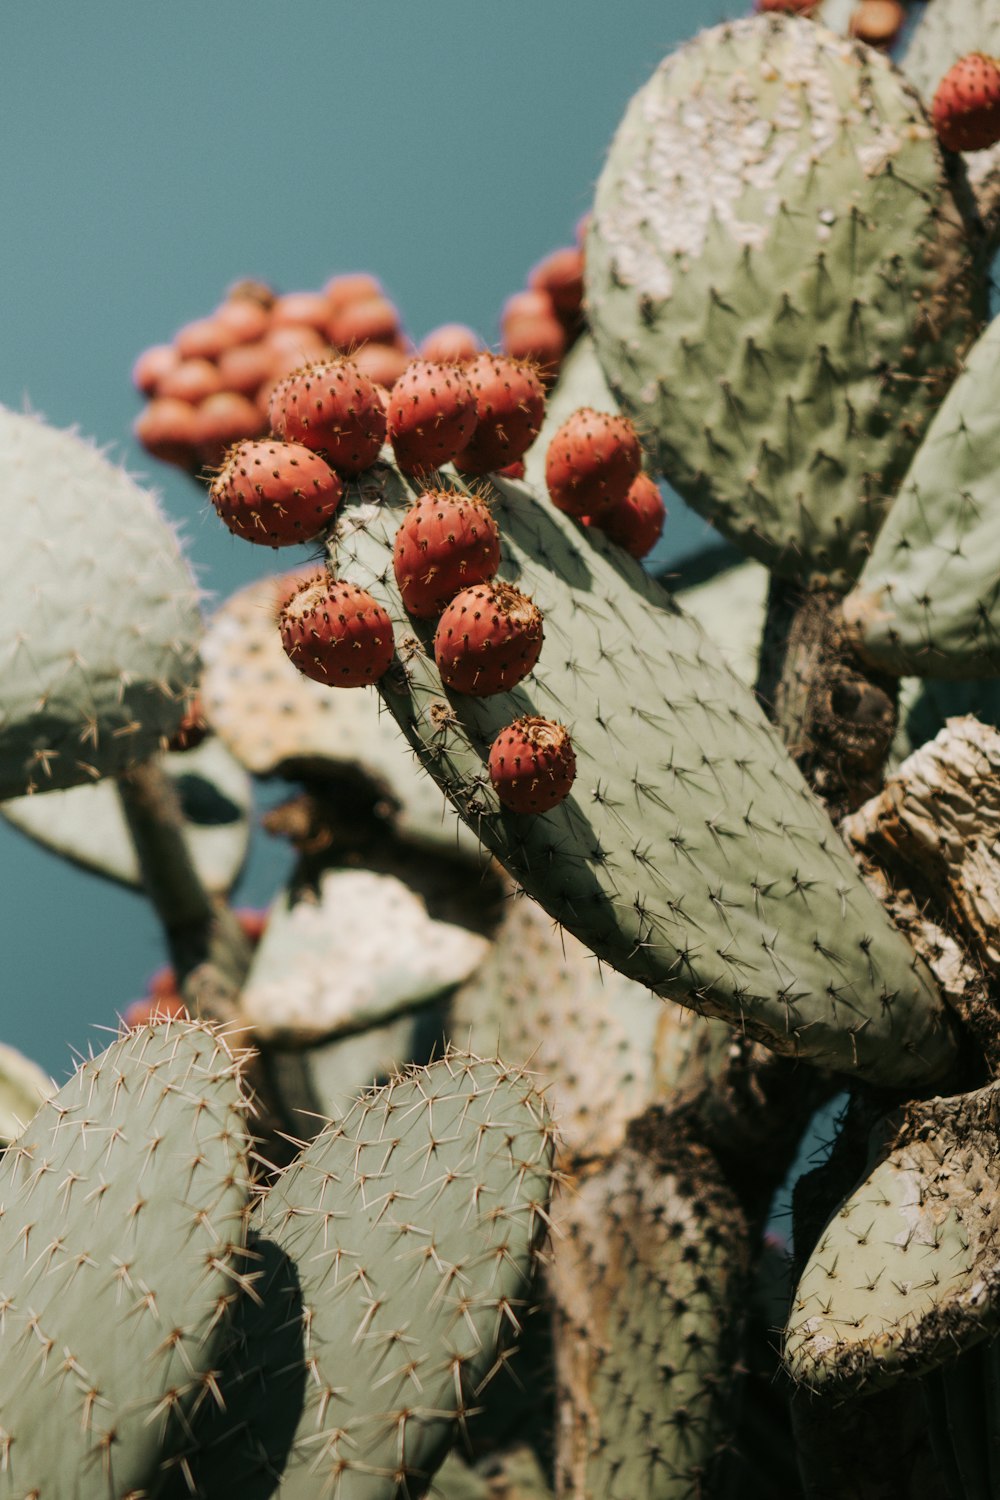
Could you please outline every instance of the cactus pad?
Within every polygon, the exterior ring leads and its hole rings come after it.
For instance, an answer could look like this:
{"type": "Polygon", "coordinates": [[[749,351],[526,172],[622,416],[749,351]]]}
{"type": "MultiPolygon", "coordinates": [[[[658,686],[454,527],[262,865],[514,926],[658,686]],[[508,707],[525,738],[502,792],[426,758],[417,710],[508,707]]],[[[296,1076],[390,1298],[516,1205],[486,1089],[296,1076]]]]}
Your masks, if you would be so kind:
{"type": "Polygon", "coordinates": [[[732,22],[705,32],[668,57],[632,102],[612,145],[598,188],[587,246],[588,307],[597,350],[612,388],[642,433],[665,476],[698,511],[772,570],[845,589],[855,577],[913,452],[985,310],[985,290],[940,152],[915,93],[880,55],[801,18],[771,15],[732,22]]]}
{"type": "Polygon", "coordinates": [[[39,419],[0,408],[0,513],[5,537],[0,595],[0,801],[34,791],[68,787],[120,772],[161,748],[180,723],[197,671],[197,645],[201,630],[194,579],[153,496],[78,436],[48,427],[39,419]]]}
{"type": "Polygon", "coordinates": [[[0,1044],[0,1150],[19,1136],[46,1099],[56,1092],[55,1085],[37,1064],[9,1045],[0,1044]]]}
{"type": "Polygon", "coordinates": [[[0,1452],[0,1495],[5,1500],[73,1495],[80,1500],[113,1500],[146,1491],[159,1470],[164,1445],[177,1435],[217,1361],[243,1266],[244,1218],[249,1192],[243,1100],[234,1060],[217,1034],[199,1025],[171,1022],[134,1031],[85,1064],[41,1110],[0,1162],[0,1452]]]}
{"type": "Polygon", "coordinates": [[[872,1144],[873,1160],[869,1173],[832,1215],[798,1281],[786,1334],[785,1363],[795,1379],[815,1390],[876,1388],[899,1376],[918,1374],[950,1361],[959,1351],[995,1333],[1000,1324],[1000,1209],[995,1192],[1000,1085],[994,1084],[973,1094],[910,1104],[901,1117],[891,1117],[872,1144]]]}

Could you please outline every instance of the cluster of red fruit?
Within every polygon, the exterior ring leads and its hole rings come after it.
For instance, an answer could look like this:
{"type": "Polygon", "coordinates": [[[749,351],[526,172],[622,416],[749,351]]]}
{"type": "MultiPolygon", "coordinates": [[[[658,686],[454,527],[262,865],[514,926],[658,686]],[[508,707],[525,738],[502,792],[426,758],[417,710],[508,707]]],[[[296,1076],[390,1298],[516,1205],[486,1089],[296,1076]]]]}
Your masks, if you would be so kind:
{"type": "MultiPolygon", "coordinates": [[[[372,275],[358,274],[333,277],[321,291],[278,295],[261,282],[238,283],[214,312],[183,327],[171,343],[154,346],[140,355],[133,369],[133,383],[150,400],[134,425],[135,436],[153,456],[191,472],[216,466],[230,445],[266,434],[270,399],[275,384],[294,369],[337,353],[349,353],[360,371],[382,389],[393,387],[415,355],[434,363],[474,362],[484,351],[483,341],[465,325],[447,324],[429,333],[416,352],[403,330],[399,312],[372,275]]],[[[534,361],[544,381],[555,378],[565,353],[580,331],[583,293],[583,253],[579,245],[556,250],[532,269],[528,288],[509,298],[502,315],[502,349],[509,356],[534,361]]]]}
{"type": "Polygon", "coordinates": [[[938,138],[947,149],[966,152],[986,149],[1000,141],[1000,61],[980,53],[973,53],[959,59],[943,77],[935,93],[931,112],[933,124],[938,138]]]}

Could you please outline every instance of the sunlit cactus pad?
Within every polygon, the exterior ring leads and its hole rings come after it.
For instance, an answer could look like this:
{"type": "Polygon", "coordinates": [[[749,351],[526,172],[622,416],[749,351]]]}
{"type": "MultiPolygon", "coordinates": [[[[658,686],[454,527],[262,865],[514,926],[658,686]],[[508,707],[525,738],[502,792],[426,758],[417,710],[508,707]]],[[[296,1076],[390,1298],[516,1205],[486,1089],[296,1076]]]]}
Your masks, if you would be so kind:
{"type": "Polygon", "coordinates": [[[1000,445],[1000,411],[997,396],[1000,373],[1000,322],[997,318],[977,342],[928,431],[853,592],[845,600],[845,615],[857,630],[864,653],[886,670],[942,678],[994,678],[1000,675],[1000,492],[997,485],[997,456],[1000,445]]]}
{"type": "Polygon", "coordinates": [[[376,595],[392,616],[399,660],[378,687],[425,764],[485,844],[547,912],[621,972],[705,1013],[721,1016],[777,1049],[899,1085],[946,1066],[954,1045],[928,975],[865,885],[841,840],[752,697],[699,629],[632,559],[517,483],[481,484],[499,524],[503,548],[499,576],[532,596],[544,615],[545,641],[536,670],[512,691],[475,699],[444,689],[430,650],[432,628],[407,617],[390,565],[394,535],[414,491],[392,466],[382,462],[353,489],[330,550],[333,570],[376,595]],[[504,812],[485,772],[490,743],[499,730],[525,714],[566,724],[577,756],[577,776],[568,800],[541,816],[504,812]]]}
{"type": "Polygon", "coordinates": [[[219,1400],[204,1402],[189,1461],[194,1495],[214,1499],[223,1491],[264,1497],[266,1475],[281,1473],[281,1500],[309,1500],[326,1493],[343,1500],[380,1500],[422,1490],[422,1480],[438,1467],[455,1436],[457,1419],[470,1408],[517,1328],[531,1294],[534,1262],[546,1230],[554,1133],[528,1075],[459,1053],[361,1098],[341,1122],[327,1127],[267,1194],[256,1230],[257,1301],[245,1300],[236,1342],[220,1379],[219,1400]]]}
{"type": "Polygon", "coordinates": [[[148,1491],[167,1447],[216,1367],[244,1265],[245,1214],[249,1193],[243,1098],[233,1057],[218,1036],[205,1026],[172,1022],[131,1032],[81,1068],[43,1108],[0,1161],[0,1490],[3,1500],[72,1496],[76,1500],[114,1500],[148,1491]]]}
{"type": "Polygon", "coordinates": [[[669,56],[633,101],[616,136],[600,179],[587,244],[588,307],[597,349],[610,383],[671,484],[733,540],[777,571],[844,587],[856,576],[896,487],[985,310],[985,285],[938,146],[915,93],[884,58],[805,19],[771,15],[732,22],[704,32],[669,56]]]}
{"type": "Polygon", "coordinates": [[[78,436],[46,426],[40,419],[0,408],[0,515],[4,535],[0,595],[0,800],[31,791],[67,787],[120,771],[160,749],[179,724],[196,675],[200,622],[194,578],[152,494],[78,436]]]}
{"type": "Polygon", "coordinates": [[[901,1375],[920,1373],[952,1360],[958,1351],[992,1335],[1000,1325],[1000,1208],[996,1195],[1000,1085],[994,1084],[973,1094],[912,1104],[888,1122],[873,1145],[874,1162],[866,1176],[832,1216],[808,1260],[795,1293],[786,1336],[785,1362],[794,1378],[813,1389],[874,1389],[901,1375]]]}

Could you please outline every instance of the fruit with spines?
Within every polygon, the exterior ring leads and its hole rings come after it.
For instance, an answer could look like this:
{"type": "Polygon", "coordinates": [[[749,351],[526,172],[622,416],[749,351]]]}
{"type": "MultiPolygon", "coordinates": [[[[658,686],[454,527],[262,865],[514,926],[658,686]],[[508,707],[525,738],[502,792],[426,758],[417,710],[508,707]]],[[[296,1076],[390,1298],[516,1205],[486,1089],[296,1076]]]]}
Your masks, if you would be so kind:
{"type": "Polygon", "coordinates": [[[491,745],[488,760],[490,780],[503,806],[516,813],[533,814],[548,812],[565,800],[572,788],[576,773],[576,762],[569,733],[565,726],[536,716],[525,716],[503,729],[491,745]]]}
{"type": "Polygon", "coordinates": [[[484,352],[466,366],[466,375],[475,397],[477,424],[470,440],[454,458],[455,466],[465,472],[478,475],[500,470],[522,459],[541,429],[545,411],[545,391],[536,368],[528,363],[484,352]]]}
{"type": "Polygon", "coordinates": [[[984,150],[1000,141],[1000,61],[980,53],[972,53],[956,61],[942,78],[935,92],[931,109],[931,117],[939,140],[948,150],[964,152],[984,150]]]}
{"type": "Polygon", "coordinates": [[[331,523],[342,499],[343,487],[340,477],[316,452],[298,443],[263,440],[240,443],[226,454],[225,463],[210,485],[209,496],[215,510],[231,532],[248,541],[275,548],[306,542],[322,533],[331,523]]]}
{"type": "Polygon", "coordinates": [[[360,370],[353,360],[337,358],[314,362],[289,373],[273,387],[269,400],[269,413],[273,433],[287,441],[322,451],[333,468],[345,475],[359,474],[372,465],[386,437],[386,418],[372,380],[360,370]]]}
{"type": "Polygon", "coordinates": [[[246,438],[263,433],[266,429],[266,422],[256,403],[244,395],[232,390],[220,390],[195,408],[194,431],[198,456],[205,467],[213,468],[221,464],[228,449],[246,438]]]}
{"type": "Polygon", "coordinates": [[[654,547],[661,536],[666,517],[666,510],[659,487],[649,475],[641,472],[632,483],[623,499],[614,503],[595,517],[584,517],[585,524],[596,526],[611,540],[638,559],[645,558],[654,547]]]}
{"type": "Polygon", "coordinates": [[[535,668],[543,643],[543,617],[534,601],[505,581],[476,585],[458,593],[441,616],[434,637],[434,658],[443,683],[452,690],[480,698],[510,690],[535,668]]]}
{"type": "Polygon", "coordinates": [[[391,622],[385,610],[369,593],[343,580],[321,577],[295,592],[282,606],[278,624],[285,653],[302,674],[330,687],[355,687],[373,683],[389,669],[395,652],[391,622]]]}
{"type": "Polygon", "coordinates": [[[624,500],[640,471],[642,455],[637,434],[631,422],[626,418],[588,408],[580,408],[567,419],[551,438],[546,455],[545,478],[550,497],[555,507],[576,518],[587,516],[596,519],[624,500]]]}
{"type": "Polygon", "coordinates": [[[388,415],[388,436],[400,468],[407,474],[436,468],[453,459],[469,442],[476,423],[476,401],[463,367],[416,360],[410,363],[390,391],[388,415]]]}
{"type": "Polygon", "coordinates": [[[393,556],[394,573],[407,611],[417,618],[430,618],[440,613],[459,591],[492,578],[500,562],[500,540],[497,526],[484,501],[460,491],[435,490],[421,493],[396,534],[393,556]]]}

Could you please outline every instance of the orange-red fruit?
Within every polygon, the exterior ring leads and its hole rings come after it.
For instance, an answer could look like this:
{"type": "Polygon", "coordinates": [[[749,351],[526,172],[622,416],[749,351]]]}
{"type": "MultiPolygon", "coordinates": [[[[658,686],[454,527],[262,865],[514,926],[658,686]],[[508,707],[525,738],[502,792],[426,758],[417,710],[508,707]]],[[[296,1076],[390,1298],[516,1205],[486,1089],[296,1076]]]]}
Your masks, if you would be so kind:
{"type": "Polygon", "coordinates": [[[525,478],[526,468],[524,462],[519,460],[495,471],[498,476],[513,480],[521,480],[525,478]]]}
{"type": "Polygon", "coordinates": [[[470,441],[455,457],[455,464],[465,472],[478,475],[498,470],[520,459],[537,436],[544,418],[545,392],[537,370],[529,364],[486,352],[468,366],[465,372],[476,400],[476,426],[470,441]]]}
{"type": "Polygon", "coordinates": [[[614,505],[623,501],[640,470],[641,452],[635,428],[627,418],[581,407],[557,430],[550,443],[546,457],[546,481],[554,506],[578,519],[587,516],[597,518],[614,505]]]}
{"type": "Polygon", "coordinates": [[[216,321],[225,325],[231,333],[233,344],[251,343],[261,339],[270,325],[270,309],[251,296],[234,296],[222,304],[213,315],[216,321]]]}
{"type": "Polygon", "coordinates": [[[351,357],[359,370],[388,395],[388,392],[409,366],[412,357],[395,346],[375,343],[368,343],[355,351],[351,357]]]}
{"type": "Polygon", "coordinates": [[[235,336],[224,320],[212,316],[193,321],[183,326],[174,336],[174,345],[183,359],[202,358],[212,361],[216,360],[223,350],[236,342],[235,336]]]}
{"type": "Polygon", "coordinates": [[[203,358],[183,359],[164,374],[158,385],[157,394],[164,397],[170,396],[196,405],[222,388],[222,381],[215,364],[203,358]]]}
{"type": "Polygon", "coordinates": [[[330,342],[346,351],[366,341],[392,344],[400,332],[400,320],[398,310],[389,300],[380,295],[334,307],[327,317],[326,332],[330,342]]]}
{"type": "Polygon", "coordinates": [[[972,151],[984,149],[1000,140],[1000,61],[974,52],[958,60],[943,77],[934,96],[931,113],[933,126],[942,145],[953,151],[972,151]]]}
{"type": "Polygon", "coordinates": [[[249,908],[236,908],[234,914],[241,929],[251,945],[256,946],[261,939],[268,923],[269,913],[267,909],[249,908]]]}
{"type": "Polygon", "coordinates": [[[225,464],[210,486],[209,497],[219,516],[234,534],[255,543],[277,547],[301,543],[315,537],[329,525],[342,499],[342,484],[338,475],[316,454],[302,445],[263,440],[240,443],[227,454],[225,464]]]}
{"type": "Polygon", "coordinates": [[[320,293],[305,291],[282,294],[276,299],[271,314],[272,326],[311,326],[321,333],[325,333],[326,326],[330,313],[330,306],[327,298],[320,293]]]}
{"type": "Polygon", "coordinates": [[[535,604],[511,585],[494,581],[470,587],[457,594],[442,615],[434,637],[435,658],[443,683],[457,691],[479,697],[511,689],[532,671],[539,657],[543,641],[543,616],[535,604]]]}
{"type": "Polygon", "coordinates": [[[407,612],[418,618],[429,618],[439,613],[460,590],[492,578],[500,563],[500,542],[497,524],[481,499],[455,491],[431,491],[420,495],[397,530],[394,546],[394,572],[407,612]]]}
{"type": "Polygon", "coordinates": [[[585,518],[587,524],[600,529],[611,540],[638,559],[645,557],[653,548],[661,535],[666,517],[666,511],[658,485],[646,474],[641,472],[634,481],[624,499],[616,503],[596,518],[585,518]]]}
{"type": "Polygon", "coordinates": [[[373,683],[387,671],[395,652],[390,616],[370,594],[355,585],[339,580],[322,579],[307,585],[284,603],[278,621],[284,650],[294,664],[305,676],[330,687],[354,687],[373,683]]]}
{"type": "Polygon", "coordinates": [[[162,378],[180,363],[180,355],[171,343],[151,346],[138,356],[132,370],[133,385],[142,393],[148,395],[154,394],[162,378]]]}
{"type": "Polygon", "coordinates": [[[439,327],[428,333],[420,345],[418,351],[421,358],[438,363],[450,363],[476,359],[484,347],[482,342],[474,332],[464,324],[450,323],[439,327]]]}
{"type": "Polygon", "coordinates": [[[549,294],[556,313],[563,319],[572,319],[580,312],[584,293],[584,257],[582,249],[578,246],[559,248],[538,263],[529,274],[529,288],[549,294]]]}
{"type": "Polygon", "coordinates": [[[419,360],[411,362],[389,394],[388,433],[400,468],[405,472],[415,472],[438,467],[454,458],[470,441],[476,422],[476,400],[465,374],[458,366],[419,360]]]}
{"type": "Polygon", "coordinates": [[[197,460],[196,446],[198,439],[196,410],[190,403],[174,397],[157,397],[150,401],[133,423],[133,433],[148,453],[162,461],[184,468],[193,468],[197,460]]]}
{"type": "Polygon", "coordinates": [[[383,295],[383,288],[378,279],[367,273],[347,273],[334,276],[324,286],[322,291],[331,309],[343,307],[353,302],[370,300],[383,295]]]}
{"type": "Polygon", "coordinates": [[[272,431],[285,440],[324,452],[331,465],[341,473],[355,475],[372,466],[386,437],[386,417],[373,382],[351,360],[337,357],[308,364],[287,375],[274,386],[269,399],[269,414],[272,431]]]}
{"type": "Polygon", "coordinates": [[[248,396],[253,395],[267,382],[274,378],[277,356],[272,346],[266,341],[260,340],[240,344],[224,352],[219,359],[217,367],[225,390],[248,396]]]}
{"type": "Polygon", "coordinates": [[[208,398],[195,409],[196,444],[202,463],[209,466],[218,465],[232,444],[256,437],[265,431],[266,424],[256,404],[245,396],[231,390],[223,390],[208,398]]]}
{"type": "Polygon", "coordinates": [[[849,26],[850,35],[872,46],[879,47],[889,46],[895,39],[901,29],[905,19],[905,10],[898,0],[860,0],[851,16],[849,26]]]}
{"type": "Polygon", "coordinates": [[[566,350],[567,338],[564,326],[556,315],[551,313],[535,316],[519,316],[508,321],[502,335],[503,352],[511,358],[530,361],[537,365],[544,378],[551,380],[557,373],[566,350]]]}
{"type": "Polygon", "coordinates": [[[488,763],[490,779],[503,806],[514,812],[530,814],[548,811],[563,801],[571,789],[576,775],[576,760],[569,734],[564,725],[529,715],[514,722],[499,733],[490,748],[488,763]]]}

